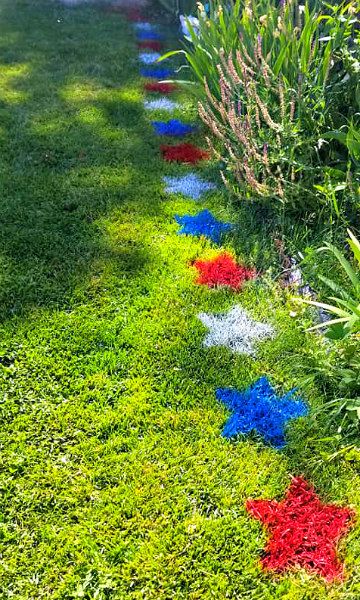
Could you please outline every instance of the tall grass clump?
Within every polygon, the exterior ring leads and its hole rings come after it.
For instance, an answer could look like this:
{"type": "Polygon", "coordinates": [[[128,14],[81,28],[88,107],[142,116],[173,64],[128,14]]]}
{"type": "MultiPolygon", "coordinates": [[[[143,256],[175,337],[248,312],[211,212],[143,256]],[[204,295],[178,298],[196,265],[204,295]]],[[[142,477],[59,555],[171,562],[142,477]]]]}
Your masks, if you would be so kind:
{"type": "Polygon", "coordinates": [[[198,26],[196,30],[188,23],[191,40],[183,51],[194,76],[200,116],[212,134],[209,138],[210,146],[223,165],[222,176],[227,186],[243,198],[269,201],[288,210],[315,215],[316,219],[326,218],[335,219],[345,213],[352,213],[359,204],[359,182],[360,176],[358,146],[359,140],[359,31],[357,22],[358,2],[322,6],[317,2],[290,0],[278,3],[273,0],[247,1],[235,0],[224,5],[217,0],[213,0],[208,11],[198,3],[198,26]]]}

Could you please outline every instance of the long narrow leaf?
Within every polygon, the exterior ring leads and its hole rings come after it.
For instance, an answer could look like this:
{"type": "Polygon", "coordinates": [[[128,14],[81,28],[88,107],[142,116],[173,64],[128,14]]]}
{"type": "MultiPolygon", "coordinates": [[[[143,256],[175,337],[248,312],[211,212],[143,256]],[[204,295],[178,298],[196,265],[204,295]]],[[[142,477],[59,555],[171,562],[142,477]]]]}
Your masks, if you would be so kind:
{"type": "Polygon", "coordinates": [[[346,318],[337,318],[339,319],[334,319],[327,321],[323,323],[318,324],[307,329],[306,331],[312,331],[316,330],[336,324],[341,323],[345,323],[349,320],[346,318]]]}
{"type": "Polygon", "coordinates": [[[157,61],[158,62],[160,62],[168,58],[176,55],[183,54],[186,56],[186,52],[183,50],[172,50],[174,51],[170,51],[162,55],[161,56],[157,61]]]}
{"type": "Polygon", "coordinates": [[[311,300],[307,300],[302,298],[295,298],[294,300],[298,302],[325,309],[326,310],[335,314],[339,315],[339,317],[344,317],[347,319],[346,320],[352,315],[347,312],[333,305],[328,304],[315,301],[311,300]]]}
{"type": "Polygon", "coordinates": [[[349,312],[349,314],[352,313],[357,317],[360,318],[360,311],[358,306],[356,302],[352,301],[348,302],[339,298],[331,297],[328,299],[336,302],[336,303],[341,305],[346,308],[349,312]]]}
{"type": "Polygon", "coordinates": [[[360,286],[360,280],[356,272],[353,268],[349,262],[337,248],[331,244],[327,243],[325,247],[324,247],[319,250],[330,250],[334,255],[337,259],[347,274],[349,278],[355,289],[358,289],[360,286]]]}
{"type": "Polygon", "coordinates": [[[348,239],[349,244],[356,260],[360,263],[360,242],[351,231],[350,229],[346,229],[350,239],[348,239]]]}
{"type": "Polygon", "coordinates": [[[321,275],[318,275],[319,279],[329,287],[332,291],[346,299],[351,299],[351,297],[341,286],[337,284],[333,281],[321,275]]]}

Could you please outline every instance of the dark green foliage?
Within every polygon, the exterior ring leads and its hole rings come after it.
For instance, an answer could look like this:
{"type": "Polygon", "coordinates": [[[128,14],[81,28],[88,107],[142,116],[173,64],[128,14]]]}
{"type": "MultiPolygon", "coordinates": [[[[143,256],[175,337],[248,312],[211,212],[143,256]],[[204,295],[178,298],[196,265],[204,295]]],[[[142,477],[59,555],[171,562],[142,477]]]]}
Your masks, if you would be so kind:
{"type": "Polygon", "coordinates": [[[327,338],[334,344],[333,351],[337,359],[325,366],[323,358],[315,368],[316,375],[324,377],[330,385],[333,398],[327,401],[324,408],[330,415],[330,429],[336,421],[342,420],[338,426],[338,432],[348,438],[353,438],[357,441],[360,431],[360,347],[360,279],[359,275],[360,259],[360,242],[349,229],[347,242],[350,248],[352,256],[351,263],[338,248],[328,243],[318,251],[330,253],[340,269],[346,284],[318,273],[318,279],[326,287],[328,295],[325,302],[303,299],[297,299],[302,303],[318,307],[326,310],[330,320],[313,326],[310,330],[323,329],[327,338]]]}
{"type": "Polygon", "coordinates": [[[245,200],[267,202],[293,216],[306,216],[315,223],[342,220],[355,223],[359,204],[360,171],[358,154],[359,136],[359,30],[357,22],[358,2],[325,4],[318,2],[301,4],[296,0],[280,3],[269,0],[244,2],[240,0],[227,4],[214,0],[210,4],[210,15],[199,9],[199,31],[194,31],[189,24],[191,43],[186,43],[184,52],[196,84],[193,88],[200,100],[200,115],[216,140],[214,152],[222,158],[224,178],[232,191],[245,200]]]}
{"type": "Polygon", "coordinates": [[[196,4],[195,0],[158,0],[163,7],[173,15],[185,14],[189,14],[196,9],[196,4]]]}

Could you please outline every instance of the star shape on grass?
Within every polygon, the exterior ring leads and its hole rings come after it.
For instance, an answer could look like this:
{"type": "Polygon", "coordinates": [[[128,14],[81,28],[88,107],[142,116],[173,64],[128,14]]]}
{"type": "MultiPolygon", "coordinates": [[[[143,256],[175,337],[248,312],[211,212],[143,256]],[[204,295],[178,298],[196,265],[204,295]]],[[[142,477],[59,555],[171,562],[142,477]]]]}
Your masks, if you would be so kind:
{"type": "Polygon", "coordinates": [[[276,448],[282,448],[285,444],[285,429],[288,422],[293,419],[304,416],[308,413],[308,407],[302,399],[295,397],[294,389],[284,396],[278,397],[266,377],[262,377],[258,381],[243,392],[231,388],[217,389],[216,394],[217,399],[223,402],[228,409],[232,411],[232,414],[226,423],[222,433],[223,437],[230,438],[238,434],[247,434],[254,430],[263,437],[265,441],[276,448]]]}
{"type": "Polygon", "coordinates": [[[161,82],[145,82],[144,87],[145,91],[150,92],[168,94],[170,94],[174,92],[178,89],[177,85],[173,83],[161,82]]]}
{"type": "Polygon", "coordinates": [[[348,530],[354,517],[354,513],[351,509],[322,503],[311,485],[301,477],[294,477],[284,499],[279,502],[272,500],[248,500],[246,508],[249,513],[264,524],[269,534],[269,539],[265,549],[265,555],[261,560],[264,570],[281,573],[288,569],[301,567],[318,574],[330,581],[343,578],[343,565],[337,555],[337,545],[340,539],[348,530]]]}
{"type": "Polygon", "coordinates": [[[154,51],[160,51],[162,48],[162,43],[158,41],[154,40],[146,40],[144,41],[138,42],[138,47],[141,49],[150,49],[154,51]]]}
{"type": "Polygon", "coordinates": [[[184,123],[177,119],[173,119],[166,122],[162,121],[153,121],[152,124],[154,128],[156,134],[160,136],[168,136],[181,137],[193,133],[197,130],[196,126],[184,123]]]}
{"type": "Polygon", "coordinates": [[[253,320],[241,306],[235,304],[227,313],[217,314],[200,313],[198,316],[203,325],[210,329],[204,340],[204,347],[220,346],[224,346],[235,352],[245,354],[251,356],[256,356],[256,348],[255,344],[260,341],[273,337],[275,332],[273,327],[267,324],[253,320]]]}
{"type": "Polygon", "coordinates": [[[167,98],[159,98],[152,100],[144,100],[144,106],[145,110],[152,110],[150,111],[161,110],[171,112],[175,110],[180,108],[182,106],[177,102],[175,102],[167,98]]]}
{"type": "Polygon", "coordinates": [[[114,2],[109,5],[105,5],[103,9],[107,12],[124,13],[127,20],[131,22],[142,22],[144,19],[140,6],[130,7],[129,3],[119,1],[114,2]]]}
{"type": "MultiPolygon", "coordinates": [[[[135,8],[133,9],[127,9],[126,12],[126,18],[131,22],[140,22],[144,19],[142,13],[139,8],[135,8]]],[[[115,8],[119,11],[120,11],[119,7],[113,7],[115,8]]]]}
{"type": "Polygon", "coordinates": [[[173,71],[170,69],[163,68],[157,67],[148,67],[144,68],[141,68],[140,71],[141,76],[147,78],[161,79],[165,79],[173,75],[173,71]]]}
{"type": "Polygon", "coordinates": [[[156,31],[156,25],[155,27],[152,23],[144,21],[142,21],[134,24],[134,29],[140,31],[140,30],[145,31],[156,31]]]}
{"type": "Polygon", "coordinates": [[[164,160],[171,162],[179,162],[192,164],[196,164],[203,160],[208,160],[210,157],[209,152],[206,151],[190,143],[182,143],[174,146],[166,145],[161,146],[161,150],[164,160]]]}
{"type": "Polygon", "coordinates": [[[156,63],[161,56],[161,54],[157,52],[144,52],[139,54],[139,61],[142,63],[147,65],[156,63]]]}
{"type": "Polygon", "coordinates": [[[233,228],[232,224],[223,222],[216,219],[209,210],[206,209],[196,214],[195,216],[191,215],[182,215],[184,216],[175,215],[175,220],[181,227],[178,233],[180,234],[191,235],[199,237],[203,236],[207,237],[217,244],[220,244],[223,236],[233,228]]]}
{"type": "Polygon", "coordinates": [[[244,282],[253,279],[256,275],[256,271],[243,265],[236,263],[232,255],[227,252],[222,252],[215,257],[209,260],[196,260],[193,264],[199,273],[196,283],[210,287],[223,286],[228,287],[236,291],[240,290],[244,282]]]}
{"type": "Polygon", "coordinates": [[[194,200],[199,200],[204,193],[215,190],[218,187],[213,183],[204,180],[194,173],[190,173],[186,175],[175,177],[164,177],[163,180],[166,185],[166,193],[182,194],[191,198],[194,200]]]}
{"type": "Polygon", "coordinates": [[[159,41],[163,39],[161,35],[155,31],[141,31],[141,30],[137,32],[137,39],[140,41],[154,40],[159,41]]]}

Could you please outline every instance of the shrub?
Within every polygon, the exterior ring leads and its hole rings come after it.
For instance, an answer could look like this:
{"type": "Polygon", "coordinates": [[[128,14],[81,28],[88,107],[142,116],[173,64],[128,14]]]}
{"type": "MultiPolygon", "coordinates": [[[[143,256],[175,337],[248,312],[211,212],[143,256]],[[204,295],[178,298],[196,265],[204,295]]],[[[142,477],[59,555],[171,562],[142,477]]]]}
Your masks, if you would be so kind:
{"type": "Polygon", "coordinates": [[[337,196],[342,195],[345,205],[350,181],[358,178],[360,170],[351,162],[351,177],[345,176],[341,162],[349,163],[349,149],[344,147],[339,153],[339,141],[326,136],[329,131],[338,131],[351,119],[353,128],[358,128],[358,68],[359,36],[355,26],[355,4],[327,6],[326,11],[321,11],[318,3],[299,5],[296,0],[278,4],[271,0],[242,2],[238,0],[225,6],[217,0],[212,2],[209,17],[200,4],[199,15],[199,27],[196,31],[188,24],[192,44],[186,44],[185,55],[196,79],[200,115],[216,139],[215,143],[210,142],[215,154],[223,163],[223,178],[232,190],[248,198],[265,198],[279,202],[300,211],[310,211],[319,216],[324,214],[338,217],[342,210],[337,196]],[[344,105],[344,97],[350,103],[344,105]]]}

